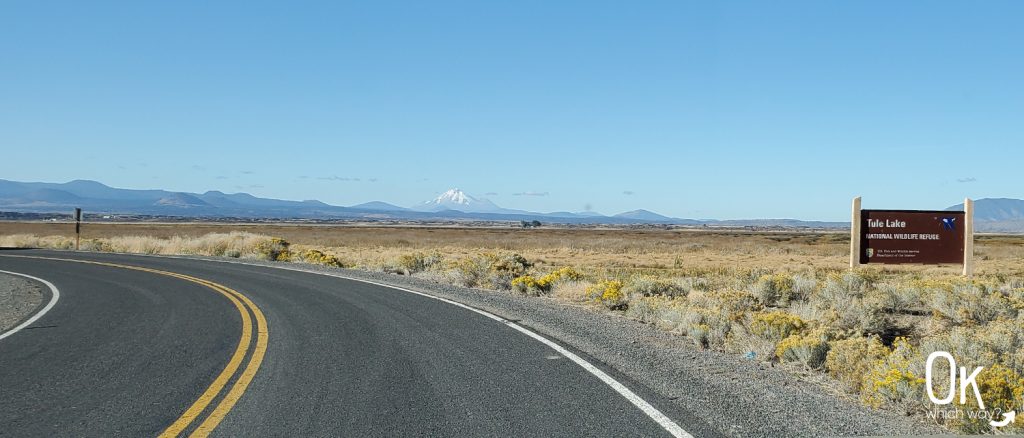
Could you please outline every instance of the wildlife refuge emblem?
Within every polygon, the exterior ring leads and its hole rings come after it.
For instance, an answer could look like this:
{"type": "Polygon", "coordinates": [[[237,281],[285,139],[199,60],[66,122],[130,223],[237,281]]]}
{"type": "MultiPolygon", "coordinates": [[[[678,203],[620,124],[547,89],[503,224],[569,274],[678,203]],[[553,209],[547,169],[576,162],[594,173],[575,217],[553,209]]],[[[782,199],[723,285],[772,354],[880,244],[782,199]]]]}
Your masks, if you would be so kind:
{"type": "Polygon", "coordinates": [[[955,217],[945,217],[941,219],[943,229],[946,230],[950,231],[954,231],[955,229],[955,217]]]}

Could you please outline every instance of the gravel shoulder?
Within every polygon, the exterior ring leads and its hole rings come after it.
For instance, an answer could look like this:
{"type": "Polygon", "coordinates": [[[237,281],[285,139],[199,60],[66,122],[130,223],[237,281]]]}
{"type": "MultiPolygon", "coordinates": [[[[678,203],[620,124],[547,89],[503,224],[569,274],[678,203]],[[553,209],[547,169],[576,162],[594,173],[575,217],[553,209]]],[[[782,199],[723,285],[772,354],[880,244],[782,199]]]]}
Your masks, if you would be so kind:
{"type": "Polygon", "coordinates": [[[34,283],[24,278],[0,272],[0,333],[6,332],[34,314],[43,303],[45,297],[41,288],[34,283]]]}

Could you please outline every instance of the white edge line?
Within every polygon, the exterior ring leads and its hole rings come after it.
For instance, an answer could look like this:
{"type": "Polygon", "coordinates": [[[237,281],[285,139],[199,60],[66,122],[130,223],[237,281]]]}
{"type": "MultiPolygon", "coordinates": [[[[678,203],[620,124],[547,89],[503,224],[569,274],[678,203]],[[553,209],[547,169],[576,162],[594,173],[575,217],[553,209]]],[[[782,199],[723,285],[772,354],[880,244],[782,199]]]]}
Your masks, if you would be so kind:
{"type": "MultiPolygon", "coordinates": [[[[350,277],[341,274],[281,266],[259,264],[230,260],[204,259],[166,255],[119,253],[106,253],[98,252],[94,254],[109,254],[177,259],[197,261],[208,261],[249,266],[264,267],[320,275],[354,281],[402,291],[437,300],[471,311],[504,324],[546,345],[578,365],[602,381],[648,416],[674,437],[679,438],[695,438],[675,422],[617,380],[582,358],[547,338],[513,322],[492,313],[445,298],[418,291],[374,281],[350,277]]],[[[23,274],[10,273],[35,279],[49,286],[53,291],[54,297],[45,309],[18,327],[7,333],[0,335],[1,339],[33,322],[52,307],[58,295],[56,288],[47,281],[23,274]]]]}
{"type": "Polygon", "coordinates": [[[6,332],[0,334],[0,340],[10,336],[19,331],[32,324],[53,308],[59,299],[60,294],[57,288],[49,281],[30,275],[10,271],[0,270],[0,273],[4,273],[27,278],[40,282],[47,286],[52,291],[50,300],[45,307],[22,323],[6,332]]]}
{"type": "MultiPolygon", "coordinates": [[[[546,345],[575,363],[599,379],[625,398],[652,419],[673,436],[679,438],[694,438],[672,420],[621,383],[589,362],[547,338],[513,322],[488,312],[448,299],[409,289],[367,280],[358,279],[330,273],[319,273],[324,275],[371,284],[415,294],[434,299],[474,312],[502,323],[546,345]]],[[[279,267],[277,268],[306,272],[311,272],[292,268],[279,267]]]]}

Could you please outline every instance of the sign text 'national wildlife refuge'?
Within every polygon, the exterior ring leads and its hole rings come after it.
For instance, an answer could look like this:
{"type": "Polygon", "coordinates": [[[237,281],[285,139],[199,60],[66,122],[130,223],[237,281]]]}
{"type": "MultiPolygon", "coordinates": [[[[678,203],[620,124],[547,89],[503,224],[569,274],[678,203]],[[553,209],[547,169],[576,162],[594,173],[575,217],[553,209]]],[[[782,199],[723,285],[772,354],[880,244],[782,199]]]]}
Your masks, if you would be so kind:
{"type": "Polygon", "coordinates": [[[958,264],[964,262],[965,240],[965,211],[956,211],[861,210],[860,243],[860,264],[874,263],[895,264],[911,263],[918,264],[958,264]]]}

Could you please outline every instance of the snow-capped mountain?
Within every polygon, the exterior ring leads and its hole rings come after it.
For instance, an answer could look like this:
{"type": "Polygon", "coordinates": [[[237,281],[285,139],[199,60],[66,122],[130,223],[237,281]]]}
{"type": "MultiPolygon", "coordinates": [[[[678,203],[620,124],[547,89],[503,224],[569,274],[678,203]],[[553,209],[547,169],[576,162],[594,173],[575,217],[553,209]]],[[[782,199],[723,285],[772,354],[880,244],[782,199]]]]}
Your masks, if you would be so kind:
{"type": "Polygon", "coordinates": [[[499,212],[503,210],[489,200],[477,198],[469,195],[457,188],[453,188],[445,192],[433,200],[427,201],[413,207],[412,210],[434,212],[446,210],[453,210],[468,213],[486,213],[499,212]]]}

